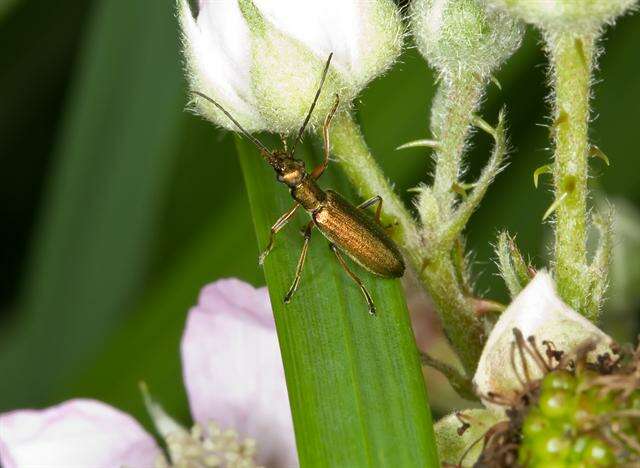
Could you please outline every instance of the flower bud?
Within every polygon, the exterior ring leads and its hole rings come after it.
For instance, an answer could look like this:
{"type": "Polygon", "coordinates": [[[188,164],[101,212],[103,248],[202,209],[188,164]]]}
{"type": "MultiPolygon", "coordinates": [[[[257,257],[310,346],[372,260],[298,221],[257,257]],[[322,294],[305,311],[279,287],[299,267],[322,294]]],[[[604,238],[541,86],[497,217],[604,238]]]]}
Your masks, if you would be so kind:
{"type": "MultiPolygon", "coordinates": [[[[250,132],[266,130],[267,125],[257,109],[249,72],[251,60],[250,39],[250,32],[235,1],[202,2],[198,18],[194,18],[187,0],[178,0],[178,15],[181,25],[186,72],[191,90],[201,92],[216,100],[224,107],[250,132]]],[[[232,130],[237,130],[234,124],[216,107],[201,97],[193,96],[193,109],[203,117],[220,126],[232,130]]]]}
{"type": "Polygon", "coordinates": [[[510,16],[500,11],[488,11],[475,0],[416,0],[412,3],[411,12],[412,31],[419,49],[430,65],[446,76],[453,77],[467,73],[474,73],[483,78],[487,77],[520,46],[524,30],[522,25],[510,16]]]}
{"type": "Polygon", "coordinates": [[[317,89],[323,67],[330,53],[334,54],[326,81],[311,123],[319,123],[328,112],[337,93],[344,104],[350,102],[368,82],[384,71],[399,55],[402,39],[402,28],[399,13],[390,0],[301,2],[295,1],[240,0],[240,6],[252,33],[252,59],[251,74],[259,108],[273,131],[287,133],[298,129],[317,89]]]}
{"type": "MultiPolygon", "coordinates": [[[[200,1],[200,10],[196,20],[191,14],[185,0],[180,0],[179,11],[185,39],[185,55],[192,89],[200,91],[219,101],[249,131],[266,130],[287,134],[297,131],[305,118],[320,83],[322,72],[329,55],[334,53],[326,80],[310,125],[318,124],[326,116],[338,93],[343,104],[348,104],[367,83],[383,72],[394,62],[401,50],[403,30],[399,12],[391,0],[328,0],[321,2],[300,2],[292,0],[268,0],[200,1]]],[[[197,111],[214,122],[232,129],[228,121],[221,121],[213,106],[201,99],[195,99],[197,111]]]]}
{"type": "MultiPolygon", "coordinates": [[[[290,133],[299,128],[306,115],[319,85],[324,65],[331,51],[325,51],[322,56],[317,56],[299,41],[282,32],[267,20],[251,0],[240,0],[240,7],[251,32],[251,62],[250,73],[254,91],[257,97],[256,106],[268,125],[270,130],[281,133],[290,133]]],[[[327,77],[317,103],[312,124],[318,122],[320,118],[328,113],[336,94],[346,101],[352,100],[353,95],[333,66],[329,68],[327,77]]]]}
{"type": "Polygon", "coordinates": [[[588,356],[592,356],[607,352],[611,339],[592,323],[565,304],[556,293],[552,278],[546,271],[540,271],[514,300],[503,313],[490,334],[482,354],[473,380],[477,391],[482,397],[491,393],[507,396],[522,390],[521,380],[526,380],[526,373],[531,380],[540,378],[545,374],[530,354],[523,350],[522,354],[527,364],[527,372],[524,371],[520,354],[517,350],[512,354],[514,343],[514,329],[519,329],[525,338],[534,337],[538,346],[544,341],[552,342],[556,349],[570,355],[574,354],[580,346],[588,342],[594,343],[595,348],[588,356]],[[511,356],[516,356],[512,361],[511,356]]]}
{"type": "Polygon", "coordinates": [[[546,0],[542,1],[520,0],[485,0],[487,6],[496,8],[520,18],[525,21],[535,25],[546,31],[551,32],[571,31],[582,34],[595,33],[604,25],[612,22],[636,3],[636,0],[546,0]]]}

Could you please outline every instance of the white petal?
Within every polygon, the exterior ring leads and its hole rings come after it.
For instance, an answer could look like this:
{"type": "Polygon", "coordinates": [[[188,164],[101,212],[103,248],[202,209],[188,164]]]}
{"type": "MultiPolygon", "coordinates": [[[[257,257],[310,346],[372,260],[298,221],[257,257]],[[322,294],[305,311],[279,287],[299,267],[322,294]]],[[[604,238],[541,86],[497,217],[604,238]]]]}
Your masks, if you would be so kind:
{"type": "Polygon", "coordinates": [[[0,462],[6,468],[36,467],[59,468],[109,468],[125,466],[133,468],[151,468],[161,452],[151,436],[144,431],[140,424],[127,414],[98,401],[77,399],[43,410],[19,410],[0,415],[0,462]]]}
{"type": "MultiPolygon", "coordinates": [[[[206,94],[220,102],[248,131],[258,131],[267,128],[256,108],[250,79],[251,52],[249,31],[236,1],[203,1],[196,21],[186,0],[179,0],[179,14],[183,35],[186,65],[192,89],[206,94]]],[[[201,98],[195,98],[195,102],[198,110],[207,118],[231,130],[237,130],[233,123],[210,104],[201,98]]]]}
{"type": "Polygon", "coordinates": [[[334,0],[312,1],[288,0],[254,0],[254,4],[259,8],[265,19],[284,34],[297,40],[313,52],[316,57],[324,60],[332,51],[334,54],[333,65],[347,81],[362,86],[391,64],[399,52],[402,40],[402,29],[397,10],[390,0],[363,1],[359,0],[334,0]]]}
{"type": "MultiPolygon", "coordinates": [[[[558,350],[571,354],[581,345],[590,339],[598,346],[591,355],[606,352],[611,339],[588,320],[565,304],[556,293],[553,280],[547,272],[541,271],[513,301],[501,316],[491,333],[483,350],[474,379],[477,391],[483,396],[491,392],[503,395],[509,395],[515,390],[522,389],[517,377],[522,379],[524,375],[519,356],[515,360],[515,370],[510,361],[512,344],[514,340],[513,329],[518,328],[525,338],[533,335],[539,347],[544,339],[553,342],[558,350]]],[[[542,377],[542,372],[531,357],[527,356],[528,368],[532,379],[542,377]]]]}
{"type": "Polygon", "coordinates": [[[284,374],[274,322],[266,288],[257,289],[238,280],[231,279],[219,281],[204,288],[200,296],[199,304],[190,311],[182,342],[183,372],[192,413],[195,420],[204,424],[208,421],[215,421],[223,428],[235,429],[243,437],[250,437],[258,440],[257,457],[259,462],[270,467],[291,467],[297,465],[294,436],[284,374]]]}

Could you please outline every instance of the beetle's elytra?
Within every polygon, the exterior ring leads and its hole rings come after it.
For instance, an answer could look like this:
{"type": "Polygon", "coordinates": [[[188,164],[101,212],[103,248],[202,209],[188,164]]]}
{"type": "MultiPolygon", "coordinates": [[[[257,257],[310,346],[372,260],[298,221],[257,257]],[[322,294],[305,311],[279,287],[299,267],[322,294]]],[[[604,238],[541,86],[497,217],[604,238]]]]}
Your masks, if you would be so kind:
{"type": "Polygon", "coordinates": [[[344,253],[368,271],[380,277],[389,278],[401,277],[404,273],[405,267],[401,253],[379,222],[382,203],[381,197],[376,196],[356,207],[333,190],[322,190],[316,182],[324,172],[329,163],[329,136],[328,132],[331,120],[337,109],[339,102],[338,96],[323,125],[324,161],[309,173],[305,169],[304,162],[295,158],[295,149],[305,130],[321,92],[333,54],[330,54],[325,66],[317,92],[306,117],[290,150],[284,141],[284,150],[272,151],[244,129],[229,112],[213,99],[199,92],[194,93],[215,105],[237,126],[239,130],[257,146],[264,158],[275,170],[278,180],[289,187],[291,195],[295,202],[292,208],[282,215],[271,228],[269,244],[260,256],[261,264],[273,247],[276,233],[284,227],[300,206],[309,213],[311,218],[304,231],[304,242],[296,270],[294,280],[284,299],[285,304],[289,302],[299,284],[307,253],[313,227],[317,228],[328,240],[331,248],[340,264],[359,287],[367,302],[370,314],[374,315],[376,311],[372,298],[361,281],[348,266],[343,257],[344,253]],[[377,203],[376,218],[372,218],[364,209],[377,203]]]}
{"type": "Polygon", "coordinates": [[[365,269],[379,276],[389,278],[401,277],[404,273],[405,268],[401,254],[395,244],[388,236],[382,227],[361,209],[356,208],[337,193],[331,190],[326,190],[327,197],[322,207],[311,215],[315,224],[328,240],[335,244],[351,258],[365,269]]]}

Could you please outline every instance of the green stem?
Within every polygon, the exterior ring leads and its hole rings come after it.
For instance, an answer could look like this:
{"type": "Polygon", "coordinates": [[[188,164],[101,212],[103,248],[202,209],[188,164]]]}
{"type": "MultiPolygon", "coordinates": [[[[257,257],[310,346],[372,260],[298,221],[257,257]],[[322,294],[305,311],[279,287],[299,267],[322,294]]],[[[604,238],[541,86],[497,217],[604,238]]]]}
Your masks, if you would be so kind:
{"type": "Polygon", "coordinates": [[[444,81],[438,90],[432,106],[431,130],[434,138],[438,143],[438,148],[435,153],[436,165],[433,186],[434,193],[440,207],[441,213],[445,218],[451,214],[455,201],[456,194],[452,188],[457,184],[462,173],[462,158],[469,131],[472,116],[479,104],[483,88],[482,81],[472,74],[466,74],[451,81],[444,81]]]}
{"type": "Polygon", "coordinates": [[[588,132],[590,84],[594,44],[594,36],[578,36],[567,34],[559,34],[549,38],[549,46],[554,74],[555,106],[554,114],[555,120],[554,128],[555,138],[554,187],[556,202],[565,197],[557,206],[555,229],[555,274],[559,294],[573,308],[585,314],[585,302],[589,295],[589,289],[587,255],[587,201],[588,155],[589,151],[588,132]]]}
{"type": "Polygon", "coordinates": [[[411,265],[418,274],[425,288],[432,298],[441,317],[446,335],[459,356],[467,373],[472,375],[480,355],[484,339],[484,332],[481,322],[475,317],[472,299],[464,296],[450,255],[442,252],[424,265],[425,248],[415,222],[406,207],[394,191],[367,147],[359,127],[349,113],[345,112],[335,117],[331,127],[330,136],[333,153],[338,159],[347,176],[363,198],[379,195],[383,198],[383,220],[387,215],[385,222],[397,222],[397,228],[393,230],[392,236],[402,248],[411,265]]]}
{"type": "Polygon", "coordinates": [[[445,253],[441,253],[431,258],[422,268],[420,278],[427,291],[435,303],[437,312],[441,319],[445,334],[451,343],[468,375],[473,375],[480,357],[486,337],[484,327],[476,314],[473,299],[465,295],[459,283],[459,278],[450,256],[445,253]]]}

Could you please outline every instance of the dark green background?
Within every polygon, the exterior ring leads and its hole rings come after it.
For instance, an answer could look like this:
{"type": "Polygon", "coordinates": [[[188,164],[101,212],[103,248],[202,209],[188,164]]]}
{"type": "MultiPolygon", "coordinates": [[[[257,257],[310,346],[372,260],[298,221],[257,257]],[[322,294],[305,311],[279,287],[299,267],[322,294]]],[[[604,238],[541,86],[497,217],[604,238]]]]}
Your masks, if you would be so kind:
{"type": "MultiPolygon", "coordinates": [[[[147,423],[135,383],[144,378],[167,409],[185,420],[189,419],[180,373],[178,346],[185,315],[203,284],[225,276],[236,276],[257,285],[265,282],[256,261],[258,251],[232,136],[183,111],[186,100],[179,56],[176,24],[172,1],[88,0],[19,0],[0,4],[0,257],[0,410],[49,404],[76,396],[97,397],[131,412],[147,423]]],[[[530,179],[535,168],[549,161],[546,121],[546,66],[538,35],[530,30],[523,46],[498,75],[503,91],[492,86],[481,114],[492,123],[501,105],[506,104],[512,149],[509,168],[499,177],[469,227],[469,247],[475,252],[478,289],[504,299],[505,289],[497,277],[490,245],[501,227],[518,234],[519,244],[539,266],[545,262],[547,227],[539,221],[550,201],[548,185],[535,191],[530,179]]],[[[599,186],[611,195],[625,197],[637,207],[640,202],[637,141],[640,118],[640,16],[622,18],[616,28],[608,32],[595,91],[593,139],[613,161],[610,168],[595,160],[592,165],[599,186]]],[[[393,151],[398,144],[427,136],[428,110],[435,78],[412,47],[390,73],[374,82],[361,96],[358,114],[369,144],[401,193],[427,178],[433,168],[422,150],[393,151]]],[[[488,156],[490,139],[478,134],[469,161],[470,173],[476,173],[488,156]]],[[[608,330],[623,322],[627,330],[638,309],[632,307],[609,316],[608,330]]]]}

